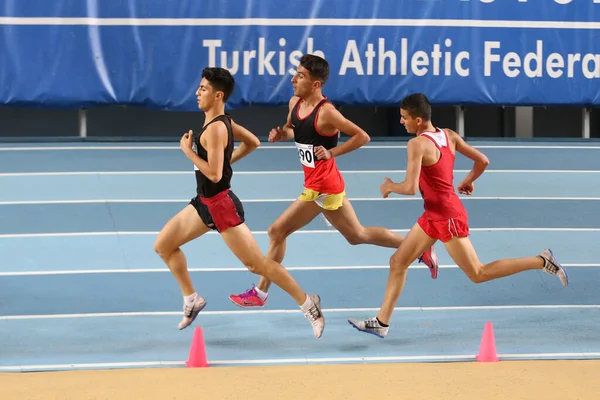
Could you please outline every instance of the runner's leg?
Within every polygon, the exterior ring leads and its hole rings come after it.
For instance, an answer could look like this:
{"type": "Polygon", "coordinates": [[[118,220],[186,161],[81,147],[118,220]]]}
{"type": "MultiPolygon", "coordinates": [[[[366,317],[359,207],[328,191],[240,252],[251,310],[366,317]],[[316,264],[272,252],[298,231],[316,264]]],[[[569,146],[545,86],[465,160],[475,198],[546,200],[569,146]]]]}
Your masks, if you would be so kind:
{"type": "Polygon", "coordinates": [[[386,228],[373,226],[366,227],[362,226],[348,198],[344,196],[342,206],[334,210],[323,210],[323,213],[329,222],[345,237],[349,244],[353,245],[364,244],[370,244],[383,247],[392,248],[398,248],[404,239],[404,237],[386,228]]]}
{"type": "Polygon", "coordinates": [[[556,275],[565,287],[568,283],[568,279],[565,271],[555,258],[550,250],[545,250],[540,255],[533,257],[502,259],[486,264],[481,263],[471,242],[468,237],[455,237],[445,243],[445,247],[453,260],[474,283],[480,283],[512,275],[523,271],[535,269],[542,269],[549,274],[556,275]]]}
{"type": "MultiPolygon", "coordinates": [[[[323,210],[313,201],[307,201],[295,200],[268,229],[270,241],[267,258],[279,263],[283,262],[286,246],[286,240],[289,235],[303,227],[312,221],[323,210]]],[[[241,307],[261,307],[265,305],[267,298],[269,289],[271,282],[265,277],[261,275],[258,285],[240,294],[233,294],[228,297],[233,303],[241,307]]]]}
{"type": "Polygon", "coordinates": [[[202,220],[193,205],[188,205],[171,219],[165,225],[159,233],[154,244],[154,249],[168,267],[174,276],[180,287],[184,298],[184,317],[179,326],[179,329],[183,329],[193,322],[197,315],[206,304],[205,300],[197,294],[194,288],[188,271],[186,258],[180,247],[184,244],[196,239],[210,230],[202,220]]]}
{"type": "Polygon", "coordinates": [[[324,317],[321,312],[319,295],[309,294],[305,293],[285,268],[279,263],[268,258],[261,253],[257,242],[249,229],[244,223],[237,226],[229,228],[221,232],[221,236],[228,246],[243,264],[247,267],[250,272],[264,276],[269,280],[273,282],[290,295],[298,304],[311,324],[313,328],[314,335],[318,338],[322,335],[325,323],[324,317]]]}
{"type": "MultiPolygon", "coordinates": [[[[286,248],[286,238],[309,223],[323,211],[314,201],[307,201],[295,200],[277,219],[268,229],[268,233],[270,241],[267,257],[279,263],[283,262],[286,248]]],[[[257,287],[266,293],[270,285],[269,281],[263,277],[260,281],[257,287]]]]}
{"type": "MultiPolygon", "coordinates": [[[[349,244],[353,245],[364,244],[370,244],[390,248],[399,248],[403,241],[404,237],[391,231],[388,228],[371,226],[367,227],[362,226],[348,198],[344,196],[343,202],[341,207],[335,210],[324,210],[323,212],[328,221],[345,237],[349,244]]],[[[432,246],[419,255],[418,260],[428,266],[433,279],[437,278],[439,265],[434,246],[432,246]]]]}
{"type": "Polygon", "coordinates": [[[373,334],[382,338],[386,336],[389,329],[389,324],[396,304],[404,286],[408,267],[424,250],[433,246],[436,240],[430,237],[426,234],[417,222],[406,236],[403,243],[391,257],[389,274],[383,302],[377,317],[364,320],[349,319],[350,324],[360,331],[373,334]]]}

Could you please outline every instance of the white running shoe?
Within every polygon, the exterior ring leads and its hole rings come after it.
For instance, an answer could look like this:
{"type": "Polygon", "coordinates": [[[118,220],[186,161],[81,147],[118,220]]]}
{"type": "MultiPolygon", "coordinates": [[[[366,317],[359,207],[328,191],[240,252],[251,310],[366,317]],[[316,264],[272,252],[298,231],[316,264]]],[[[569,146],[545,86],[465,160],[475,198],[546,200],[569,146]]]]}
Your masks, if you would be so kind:
{"type": "Polygon", "coordinates": [[[389,330],[389,326],[387,327],[381,326],[377,318],[370,318],[360,321],[353,319],[349,319],[348,322],[356,329],[362,332],[368,333],[372,334],[381,338],[385,338],[389,330]]]}
{"type": "Polygon", "coordinates": [[[563,286],[568,286],[568,277],[566,271],[556,259],[550,249],[546,249],[538,255],[544,260],[544,264],[543,271],[547,273],[552,275],[556,275],[560,280],[563,286]]]}
{"type": "Polygon", "coordinates": [[[204,309],[207,303],[205,299],[198,295],[195,300],[193,304],[189,305],[184,304],[183,310],[184,312],[184,316],[182,320],[178,325],[178,329],[181,330],[187,327],[193,323],[200,311],[204,309]]]}
{"type": "Polygon", "coordinates": [[[325,325],[325,320],[323,315],[321,311],[320,301],[320,297],[315,294],[309,294],[310,297],[313,303],[307,310],[303,310],[304,315],[311,324],[312,325],[314,334],[316,338],[320,338],[323,332],[325,325]]]}

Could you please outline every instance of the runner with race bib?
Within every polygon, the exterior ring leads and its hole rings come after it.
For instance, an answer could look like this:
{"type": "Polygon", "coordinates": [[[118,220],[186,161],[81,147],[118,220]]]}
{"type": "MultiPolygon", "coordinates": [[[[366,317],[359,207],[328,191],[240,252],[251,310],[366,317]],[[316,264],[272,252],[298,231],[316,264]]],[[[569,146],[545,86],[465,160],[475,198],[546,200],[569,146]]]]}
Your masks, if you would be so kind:
{"type": "MultiPolygon", "coordinates": [[[[368,244],[397,249],[405,238],[382,227],[365,227],[361,225],[346,195],[344,179],[337,167],[335,158],[359,148],[370,141],[368,134],[355,124],[344,117],[322,93],[322,88],[329,76],[329,63],[322,58],[314,55],[306,54],[301,59],[296,73],[292,79],[294,95],[289,102],[289,111],[286,125],[272,130],[269,135],[269,142],[294,139],[299,160],[304,172],[304,191],[268,229],[270,241],[267,257],[281,263],[285,255],[286,237],[305,226],[322,213],[330,224],[340,232],[351,245],[368,244]],[[338,138],[341,131],[351,138],[342,144],[338,144],[338,138]]],[[[261,307],[265,305],[270,282],[261,276],[259,284],[243,293],[231,295],[230,300],[240,307],[261,307]]],[[[432,278],[436,279],[438,271],[438,261],[433,246],[418,259],[430,268],[432,278]]]]}
{"type": "MultiPolygon", "coordinates": [[[[316,105],[310,106],[302,98],[298,99],[291,112],[291,122],[295,142],[300,162],[304,171],[304,191],[298,200],[314,201],[319,197],[332,199],[332,204],[324,209],[335,210],[341,207],[344,194],[345,184],[343,178],[336,165],[336,161],[330,151],[338,146],[338,129],[331,127],[319,130],[318,120],[322,110],[333,110],[337,112],[327,98],[322,97],[316,105]],[[317,149],[321,157],[316,154],[317,149]]],[[[368,135],[357,127],[356,137],[358,144],[357,148],[369,140],[368,135]]]]}

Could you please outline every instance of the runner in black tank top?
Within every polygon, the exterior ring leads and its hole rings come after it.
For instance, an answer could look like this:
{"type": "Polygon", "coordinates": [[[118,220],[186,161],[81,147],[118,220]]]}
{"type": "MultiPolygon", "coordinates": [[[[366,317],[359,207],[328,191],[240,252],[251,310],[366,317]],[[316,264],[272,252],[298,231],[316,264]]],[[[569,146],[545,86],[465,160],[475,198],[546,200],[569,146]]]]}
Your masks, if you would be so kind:
{"type": "Polygon", "coordinates": [[[222,114],[211,120],[194,139],[194,151],[204,161],[208,162],[208,153],[201,143],[202,136],[207,130],[210,125],[222,123],[226,126],[228,139],[227,144],[223,150],[224,154],[221,179],[217,182],[212,181],[195,166],[195,174],[197,186],[197,196],[189,203],[194,206],[205,224],[210,228],[221,232],[231,227],[237,226],[245,222],[244,210],[241,201],[230,189],[230,183],[233,174],[231,164],[234,145],[234,139],[231,118],[228,114],[222,114]]]}
{"type": "Polygon", "coordinates": [[[325,322],[320,305],[320,297],[315,294],[307,294],[280,263],[271,260],[261,253],[260,248],[249,228],[244,224],[244,211],[240,201],[231,190],[232,164],[247,155],[260,145],[258,138],[249,131],[234,122],[225,112],[225,103],[235,89],[234,77],[225,68],[204,68],[199,88],[196,92],[198,108],[204,111],[206,124],[196,137],[191,130],[180,139],[180,148],[194,166],[197,194],[184,209],[168,221],[159,234],[154,245],[155,250],[175,277],[183,295],[183,317],[177,329],[184,329],[192,324],[208,302],[195,291],[188,272],[186,258],[179,247],[213,230],[217,230],[229,249],[250,271],[270,279],[294,299],[311,325],[315,337],[319,338],[322,334],[325,322]],[[234,139],[242,144],[234,150],[234,139]]]}
{"type": "Polygon", "coordinates": [[[228,137],[228,142],[224,152],[224,158],[222,172],[222,177],[220,181],[216,183],[207,178],[197,167],[194,168],[197,185],[197,195],[201,197],[208,198],[212,197],[219,193],[231,187],[230,183],[233,173],[231,165],[231,157],[233,152],[234,144],[233,130],[231,124],[231,117],[226,114],[215,118],[206,125],[194,140],[194,150],[203,161],[208,161],[207,152],[201,144],[201,137],[209,125],[221,121],[227,127],[228,137]]]}

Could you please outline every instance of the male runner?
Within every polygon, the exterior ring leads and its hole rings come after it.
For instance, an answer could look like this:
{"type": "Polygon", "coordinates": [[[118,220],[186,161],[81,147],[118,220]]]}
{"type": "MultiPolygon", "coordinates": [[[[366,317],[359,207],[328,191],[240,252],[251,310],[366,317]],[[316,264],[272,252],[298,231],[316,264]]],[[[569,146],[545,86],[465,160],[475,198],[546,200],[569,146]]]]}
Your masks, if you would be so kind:
{"type": "Polygon", "coordinates": [[[425,95],[418,93],[407,96],[400,104],[401,121],[408,133],[417,135],[407,145],[408,159],[405,181],[396,184],[387,177],[379,189],[385,199],[391,193],[414,195],[419,189],[423,197],[425,211],[407,235],[402,245],[390,259],[390,270],[386,289],[382,306],[376,318],[371,318],[361,321],[349,318],[349,323],[357,329],[383,338],[387,335],[392,314],[405,282],[408,267],[423,250],[432,246],[437,240],[441,240],[452,259],[474,283],[480,283],[532,269],[541,269],[545,272],[557,276],[564,286],[568,285],[568,279],[565,271],[548,248],[535,257],[498,260],[485,265],[480,262],[469,238],[468,215],[453,186],[453,171],[456,151],[474,161],[473,169],[457,187],[460,194],[471,195],[474,189],[474,182],[484,171],[489,163],[488,158],[482,153],[468,144],[455,132],[449,129],[435,128],[430,121],[431,113],[431,105],[425,95]]]}
{"type": "Polygon", "coordinates": [[[254,150],[261,143],[252,133],[234,122],[224,112],[225,103],[235,89],[234,77],[224,68],[205,68],[199,88],[196,92],[199,108],[205,112],[205,122],[202,130],[196,138],[191,131],[181,137],[180,146],[185,155],[194,163],[197,186],[197,194],[188,205],[167,223],[157,237],[154,248],[173,273],[181,288],[184,299],[184,316],[177,328],[183,329],[190,325],[206,305],[205,299],[198,295],[193,286],[187,268],[186,259],[179,247],[213,229],[218,231],[229,248],[251,272],[266,276],[294,298],[313,327],[314,334],[318,339],[322,334],[325,322],[321,311],[319,295],[305,293],[284,267],[263,255],[250,230],[246,225],[242,203],[230,189],[230,182],[233,173],[231,165],[254,150]],[[241,141],[241,145],[234,151],[234,139],[241,141]]]}
{"type": "MultiPolygon", "coordinates": [[[[370,141],[368,134],[341,114],[322,93],[322,88],[329,76],[329,66],[327,61],[315,55],[306,54],[301,59],[296,73],[292,80],[294,95],[289,102],[289,111],[286,125],[272,130],[269,135],[269,142],[294,139],[304,174],[304,191],[276,221],[268,229],[270,241],[267,257],[281,263],[284,257],[287,237],[309,223],[318,215],[322,213],[332,226],[338,230],[351,245],[370,244],[391,248],[398,248],[404,237],[382,227],[362,227],[345,192],[345,184],[342,176],[336,165],[335,158],[357,149],[370,141]],[[345,143],[338,145],[338,132],[344,132],[351,138],[345,143]]],[[[256,287],[248,290],[244,293],[231,295],[230,300],[241,307],[261,307],[265,305],[270,281],[263,276],[256,287]]],[[[438,276],[438,262],[433,245],[418,260],[429,266],[433,280],[438,276]]]]}

